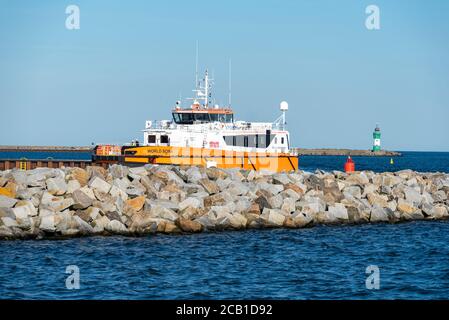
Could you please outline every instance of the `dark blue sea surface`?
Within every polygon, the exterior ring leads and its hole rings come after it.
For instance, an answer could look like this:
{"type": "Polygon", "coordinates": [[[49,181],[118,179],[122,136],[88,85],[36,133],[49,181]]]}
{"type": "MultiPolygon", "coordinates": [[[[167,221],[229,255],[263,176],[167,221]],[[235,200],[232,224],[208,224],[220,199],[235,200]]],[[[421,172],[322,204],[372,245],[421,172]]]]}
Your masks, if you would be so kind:
{"type": "MultiPolygon", "coordinates": [[[[407,169],[424,172],[449,172],[449,152],[401,152],[403,156],[395,157],[382,157],[356,156],[352,157],[357,170],[371,170],[377,172],[383,172],[387,171],[392,172],[407,169]],[[393,164],[389,164],[391,159],[393,159],[393,164]]],[[[328,171],[336,170],[343,171],[347,156],[299,156],[299,169],[307,171],[314,171],[317,169],[328,171]]]]}
{"type": "Polygon", "coordinates": [[[139,238],[113,237],[99,237],[64,240],[22,241],[0,241],[0,297],[18,299],[211,299],[384,299],[449,299],[449,222],[420,221],[401,224],[385,224],[331,227],[322,226],[308,229],[286,230],[279,229],[197,234],[181,236],[156,235],[139,238]],[[66,268],[70,265],[76,265],[80,272],[80,289],[66,289],[66,268]],[[368,266],[377,266],[379,270],[379,289],[367,289],[366,284],[368,266]]]}
{"type": "MultiPolygon", "coordinates": [[[[390,164],[391,157],[380,157],[358,156],[352,157],[356,165],[356,170],[371,170],[376,172],[391,171],[397,171],[405,169],[410,169],[418,171],[435,172],[449,172],[449,152],[402,152],[402,156],[398,157],[393,157],[394,164],[390,164]]],[[[0,152],[0,159],[17,159],[26,158],[32,160],[41,160],[49,158],[56,160],[87,160],[91,159],[91,152],[0,152]]],[[[336,170],[342,171],[347,157],[345,156],[299,156],[299,166],[301,170],[312,171],[319,169],[327,171],[336,170]]]]}
{"type": "MultiPolygon", "coordinates": [[[[282,229],[197,234],[193,235],[157,235],[137,238],[115,237],[98,237],[63,240],[17,241],[0,241],[0,298],[25,299],[254,299],[262,298],[277,299],[449,299],[449,222],[420,221],[407,223],[328,227],[324,226],[298,230],[282,229]],[[80,269],[80,289],[66,289],[66,268],[74,264],[80,269]],[[378,266],[380,273],[380,288],[371,290],[366,288],[366,268],[371,265],[378,266]]],[[[390,158],[354,157],[357,170],[392,171],[406,169],[449,172],[449,153],[432,153],[406,152],[403,156],[394,158],[395,164],[390,166],[390,158]]],[[[305,156],[300,158],[300,167],[304,170],[342,170],[346,157],[320,156],[305,156]]]]}

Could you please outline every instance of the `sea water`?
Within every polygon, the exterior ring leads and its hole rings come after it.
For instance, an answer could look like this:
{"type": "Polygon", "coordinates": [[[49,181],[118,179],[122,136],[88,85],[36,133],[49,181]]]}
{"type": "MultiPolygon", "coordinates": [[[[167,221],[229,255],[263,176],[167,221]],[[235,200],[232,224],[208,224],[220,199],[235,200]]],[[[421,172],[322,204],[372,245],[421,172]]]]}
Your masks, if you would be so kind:
{"type": "MultiPolygon", "coordinates": [[[[353,226],[320,226],[304,229],[278,229],[207,233],[188,235],[155,235],[133,238],[119,236],[82,238],[64,240],[0,241],[0,297],[6,299],[207,299],[449,299],[449,221],[416,221],[396,224],[373,224],[353,226]],[[73,270],[79,271],[79,287],[75,288],[66,282],[73,276],[73,270]]],[[[393,166],[388,158],[354,157],[358,170],[395,171],[408,168],[415,170],[449,172],[449,153],[404,153],[403,157],[396,158],[393,166]]],[[[300,158],[300,165],[305,170],[341,170],[345,157],[309,156],[300,158]]]]}

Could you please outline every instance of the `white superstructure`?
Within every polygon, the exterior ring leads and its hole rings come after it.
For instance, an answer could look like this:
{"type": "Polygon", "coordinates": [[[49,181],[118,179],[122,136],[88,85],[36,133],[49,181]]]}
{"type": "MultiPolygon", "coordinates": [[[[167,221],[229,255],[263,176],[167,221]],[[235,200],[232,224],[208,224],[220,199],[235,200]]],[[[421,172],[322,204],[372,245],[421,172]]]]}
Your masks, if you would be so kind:
{"type": "Polygon", "coordinates": [[[289,133],[285,128],[286,122],[284,117],[289,105],[283,101],[280,106],[282,114],[276,121],[267,123],[257,122],[235,121],[233,110],[229,107],[211,106],[211,82],[206,70],[204,78],[194,91],[195,95],[189,108],[181,108],[181,101],[177,101],[175,107],[172,111],[172,120],[153,121],[147,120],[144,131],[143,146],[164,146],[217,149],[237,151],[276,153],[289,153],[290,143],[289,133]]]}

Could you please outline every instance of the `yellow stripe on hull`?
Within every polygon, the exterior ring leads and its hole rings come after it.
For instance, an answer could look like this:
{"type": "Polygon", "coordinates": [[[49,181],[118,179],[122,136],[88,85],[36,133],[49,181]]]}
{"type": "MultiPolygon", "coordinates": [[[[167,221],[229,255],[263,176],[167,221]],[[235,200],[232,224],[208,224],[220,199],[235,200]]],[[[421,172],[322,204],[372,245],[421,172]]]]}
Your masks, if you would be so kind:
{"type": "Polygon", "coordinates": [[[143,147],[128,148],[125,152],[125,163],[143,163],[203,166],[212,165],[221,168],[234,168],[236,167],[249,170],[260,170],[264,169],[276,172],[298,170],[298,160],[296,155],[285,153],[244,152],[236,151],[228,151],[216,149],[189,148],[185,147],[169,147],[141,146],[143,147]]]}

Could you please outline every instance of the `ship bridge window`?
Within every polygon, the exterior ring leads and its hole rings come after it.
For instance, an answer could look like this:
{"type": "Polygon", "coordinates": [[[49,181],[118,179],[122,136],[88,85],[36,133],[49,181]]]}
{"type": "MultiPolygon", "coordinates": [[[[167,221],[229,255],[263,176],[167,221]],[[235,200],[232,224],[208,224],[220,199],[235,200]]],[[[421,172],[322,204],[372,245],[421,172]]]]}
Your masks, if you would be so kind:
{"type": "Polygon", "coordinates": [[[178,124],[192,124],[195,122],[221,122],[228,123],[233,122],[233,114],[229,114],[207,113],[181,113],[175,112],[171,115],[173,115],[173,120],[178,124]]]}
{"type": "Polygon", "coordinates": [[[205,113],[197,113],[199,114],[194,114],[194,121],[203,122],[210,122],[209,114],[205,113]]]}
{"type": "Polygon", "coordinates": [[[164,144],[168,144],[169,143],[169,139],[167,135],[161,135],[160,138],[160,142],[164,144]]]}
{"type": "Polygon", "coordinates": [[[154,135],[148,135],[148,143],[156,143],[156,136],[154,135]]]}
{"type": "Polygon", "coordinates": [[[229,123],[233,122],[233,114],[210,114],[210,118],[212,122],[220,122],[229,123]]]}
{"type": "Polygon", "coordinates": [[[173,113],[173,118],[176,124],[193,124],[194,118],[194,114],[192,113],[173,113]]]}

